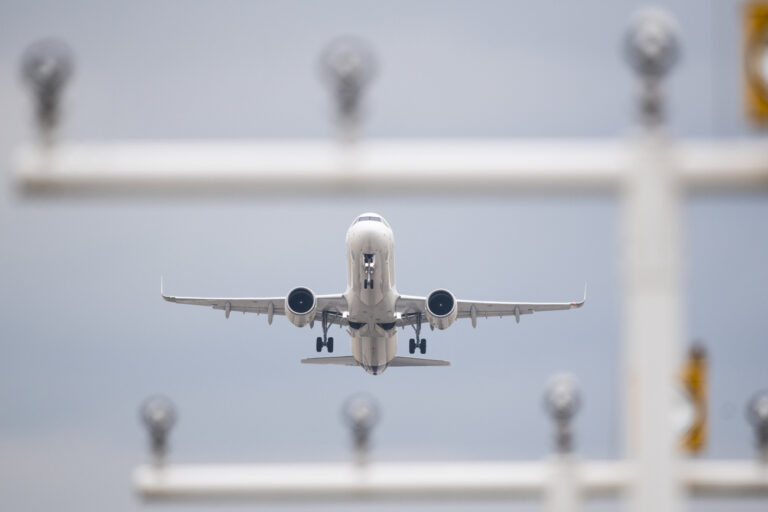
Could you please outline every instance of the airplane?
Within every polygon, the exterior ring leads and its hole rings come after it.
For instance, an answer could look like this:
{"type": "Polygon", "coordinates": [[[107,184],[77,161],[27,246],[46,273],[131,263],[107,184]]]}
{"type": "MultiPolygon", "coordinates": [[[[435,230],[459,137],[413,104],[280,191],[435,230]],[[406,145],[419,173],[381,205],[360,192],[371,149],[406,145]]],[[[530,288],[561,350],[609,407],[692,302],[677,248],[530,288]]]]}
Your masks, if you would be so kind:
{"type": "Polygon", "coordinates": [[[164,294],[161,278],[161,295],[164,300],[175,303],[208,306],[225,312],[226,319],[234,311],[267,315],[267,322],[271,325],[275,315],[284,316],[297,327],[312,326],[320,321],[323,336],[316,338],[316,351],[321,353],[324,346],[330,354],[334,348],[334,338],[327,335],[332,324],[347,328],[351,338],[352,356],[320,357],[302,359],[301,363],[312,364],[359,366],[372,375],[379,375],[389,367],[448,366],[449,361],[397,356],[397,328],[413,327],[415,336],[409,339],[409,354],[426,353],[426,339],[421,338],[421,326],[426,323],[433,329],[447,329],[458,318],[469,318],[475,328],[478,318],[513,316],[519,324],[521,316],[540,311],[564,310],[581,307],[586,302],[586,287],[583,300],[576,302],[552,303],[503,302],[458,300],[450,291],[443,289],[434,290],[427,297],[400,295],[395,287],[393,232],[388,222],[378,213],[365,213],[355,218],[346,235],[346,246],[348,269],[348,286],[343,294],[317,295],[306,286],[295,287],[284,297],[250,298],[206,298],[169,296],[164,294]]]}

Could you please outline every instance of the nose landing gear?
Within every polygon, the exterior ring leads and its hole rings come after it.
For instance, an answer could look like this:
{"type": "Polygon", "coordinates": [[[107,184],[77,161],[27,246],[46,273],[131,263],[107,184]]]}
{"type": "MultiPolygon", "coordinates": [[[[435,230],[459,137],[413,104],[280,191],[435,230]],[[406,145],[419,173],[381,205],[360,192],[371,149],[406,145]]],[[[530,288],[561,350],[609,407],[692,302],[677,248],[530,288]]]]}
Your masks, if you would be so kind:
{"type": "Polygon", "coordinates": [[[327,347],[328,353],[333,353],[334,339],[333,337],[329,337],[327,336],[330,325],[328,318],[330,317],[327,311],[323,311],[322,316],[322,324],[323,336],[316,339],[316,351],[321,353],[323,346],[327,347]]]}
{"type": "Polygon", "coordinates": [[[414,354],[417,346],[421,354],[426,354],[426,339],[420,339],[421,323],[421,313],[416,313],[416,320],[413,326],[415,331],[415,339],[413,338],[409,339],[409,353],[414,354]]]}
{"type": "Polygon", "coordinates": [[[374,285],[373,277],[374,271],[374,254],[364,254],[364,272],[366,277],[364,280],[364,289],[373,289],[374,285]]]}

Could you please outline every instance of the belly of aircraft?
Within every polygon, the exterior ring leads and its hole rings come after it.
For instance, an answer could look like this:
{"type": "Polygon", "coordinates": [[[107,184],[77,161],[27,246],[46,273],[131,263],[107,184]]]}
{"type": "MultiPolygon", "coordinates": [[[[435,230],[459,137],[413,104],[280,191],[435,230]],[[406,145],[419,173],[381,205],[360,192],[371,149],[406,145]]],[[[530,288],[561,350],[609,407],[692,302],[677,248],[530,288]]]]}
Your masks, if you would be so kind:
{"type": "Polygon", "coordinates": [[[395,357],[396,345],[396,334],[386,335],[372,335],[360,333],[353,333],[352,340],[352,348],[353,356],[366,371],[375,375],[381,373],[386,369],[389,362],[395,357]]]}

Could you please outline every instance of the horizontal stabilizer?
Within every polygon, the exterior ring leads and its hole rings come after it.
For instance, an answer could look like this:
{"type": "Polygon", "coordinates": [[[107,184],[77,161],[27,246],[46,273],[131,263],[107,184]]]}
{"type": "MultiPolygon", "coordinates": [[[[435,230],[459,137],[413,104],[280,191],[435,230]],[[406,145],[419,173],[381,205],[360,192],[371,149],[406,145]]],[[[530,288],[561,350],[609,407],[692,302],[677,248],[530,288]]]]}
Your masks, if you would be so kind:
{"type": "Polygon", "coordinates": [[[449,366],[451,362],[441,360],[407,357],[396,357],[387,365],[390,367],[403,367],[426,366],[449,366]]]}
{"type": "Polygon", "coordinates": [[[351,356],[335,356],[331,357],[321,357],[301,359],[301,363],[306,364],[333,365],[355,366],[359,366],[359,363],[351,356]]]}

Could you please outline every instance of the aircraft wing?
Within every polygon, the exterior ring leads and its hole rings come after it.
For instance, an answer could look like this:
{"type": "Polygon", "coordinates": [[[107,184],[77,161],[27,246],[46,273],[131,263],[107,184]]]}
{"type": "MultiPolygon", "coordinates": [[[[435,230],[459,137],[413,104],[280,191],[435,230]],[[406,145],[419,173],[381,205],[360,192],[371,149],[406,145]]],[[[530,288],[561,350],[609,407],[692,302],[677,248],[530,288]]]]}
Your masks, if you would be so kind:
{"type": "MultiPolygon", "coordinates": [[[[161,284],[161,295],[164,300],[180,304],[187,304],[203,306],[207,306],[217,310],[224,310],[227,316],[233,311],[246,313],[267,314],[271,320],[272,315],[285,316],[285,297],[245,298],[219,298],[187,297],[164,295],[161,284]]],[[[316,295],[317,304],[315,316],[315,320],[321,320],[323,311],[334,313],[329,318],[329,322],[339,325],[346,325],[346,320],[342,317],[347,308],[346,300],[340,293],[330,295],[316,295]]]]}
{"type": "MultiPolygon", "coordinates": [[[[477,301],[456,299],[457,318],[471,318],[475,327],[477,318],[515,316],[518,323],[521,315],[531,314],[538,311],[547,311],[564,310],[582,307],[586,300],[586,290],[582,301],[543,303],[477,301]]],[[[396,305],[396,310],[401,313],[401,318],[398,322],[398,326],[414,325],[420,318],[422,323],[429,322],[425,315],[426,303],[426,297],[406,296],[400,296],[396,305]]]]}

